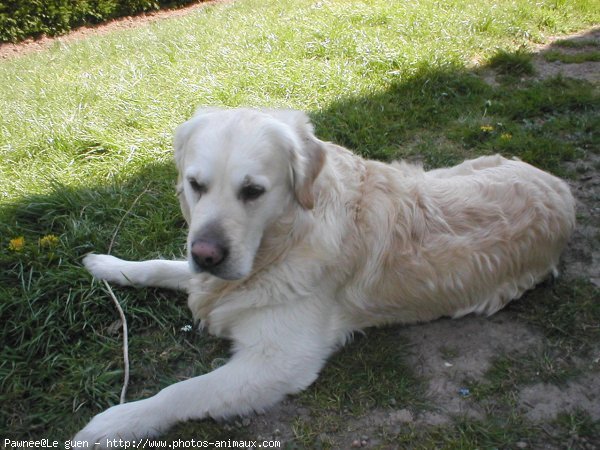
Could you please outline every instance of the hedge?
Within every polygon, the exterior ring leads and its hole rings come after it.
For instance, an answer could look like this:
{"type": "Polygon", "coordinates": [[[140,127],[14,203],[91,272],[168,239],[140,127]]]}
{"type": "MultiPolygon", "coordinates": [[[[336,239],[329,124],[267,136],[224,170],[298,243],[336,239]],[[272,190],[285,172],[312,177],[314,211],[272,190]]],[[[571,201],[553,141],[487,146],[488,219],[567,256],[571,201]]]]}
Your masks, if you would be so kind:
{"type": "Polygon", "coordinates": [[[191,3],[198,0],[0,0],[0,42],[16,42],[29,37],[37,37],[44,34],[52,36],[66,33],[75,27],[87,24],[95,24],[116,18],[148,11],[157,10],[163,7],[172,7],[191,3]]]}

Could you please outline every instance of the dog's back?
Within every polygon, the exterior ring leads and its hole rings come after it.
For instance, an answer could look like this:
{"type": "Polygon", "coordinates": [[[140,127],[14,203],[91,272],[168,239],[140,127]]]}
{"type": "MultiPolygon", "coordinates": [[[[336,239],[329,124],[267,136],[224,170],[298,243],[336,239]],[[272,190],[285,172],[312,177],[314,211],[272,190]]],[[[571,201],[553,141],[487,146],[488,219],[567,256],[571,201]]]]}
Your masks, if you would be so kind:
{"type": "Polygon", "coordinates": [[[361,320],[370,325],[389,322],[415,322],[431,320],[443,316],[458,317],[472,312],[492,314],[555,271],[559,257],[575,225],[574,200],[565,182],[526,163],[497,156],[488,156],[465,162],[452,168],[424,172],[418,168],[401,164],[390,166],[368,162],[369,172],[363,189],[364,197],[361,221],[361,236],[355,237],[360,244],[355,272],[344,291],[352,307],[361,309],[361,320]]]}

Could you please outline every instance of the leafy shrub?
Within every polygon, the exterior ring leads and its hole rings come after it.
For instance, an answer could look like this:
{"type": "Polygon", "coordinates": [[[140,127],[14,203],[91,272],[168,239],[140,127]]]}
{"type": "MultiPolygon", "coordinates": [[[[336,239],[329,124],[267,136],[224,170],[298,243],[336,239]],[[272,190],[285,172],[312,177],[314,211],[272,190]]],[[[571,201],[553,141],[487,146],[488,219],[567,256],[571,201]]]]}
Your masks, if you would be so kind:
{"type": "Polygon", "coordinates": [[[195,0],[27,0],[0,0],[0,42],[16,42],[29,37],[36,37],[44,34],[52,36],[66,33],[75,27],[87,24],[95,24],[119,17],[155,10],[165,7],[182,5],[191,3],[195,0]]]}

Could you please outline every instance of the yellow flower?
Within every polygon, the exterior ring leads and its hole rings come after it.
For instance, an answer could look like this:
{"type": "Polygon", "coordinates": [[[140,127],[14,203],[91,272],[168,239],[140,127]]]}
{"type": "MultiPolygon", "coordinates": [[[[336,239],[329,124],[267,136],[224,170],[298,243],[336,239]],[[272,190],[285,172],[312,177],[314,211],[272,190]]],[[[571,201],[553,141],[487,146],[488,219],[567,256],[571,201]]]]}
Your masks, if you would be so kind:
{"type": "Polygon", "coordinates": [[[9,242],[8,248],[12,251],[19,252],[23,250],[25,244],[25,240],[23,236],[22,236],[11,239],[9,242]]]}
{"type": "Polygon", "coordinates": [[[505,133],[501,134],[500,138],[503,140],[510,140],[512,139],[512,135],[509,133],[505,133]]]}
{"type": "Polygon", "coordinates": [[[39,239],[39,245],[42,247],[47,247],[49,248],[57,246],[59,242],[59,238],[56,236],[51,234],[43,237],[39,239]]]}
{"type": "Polygon", "coordinates": [[[482,125],[480,128],[481,131],[485,133],[490,133],[494,131],[494,127],[490,125],[482,125]]]}

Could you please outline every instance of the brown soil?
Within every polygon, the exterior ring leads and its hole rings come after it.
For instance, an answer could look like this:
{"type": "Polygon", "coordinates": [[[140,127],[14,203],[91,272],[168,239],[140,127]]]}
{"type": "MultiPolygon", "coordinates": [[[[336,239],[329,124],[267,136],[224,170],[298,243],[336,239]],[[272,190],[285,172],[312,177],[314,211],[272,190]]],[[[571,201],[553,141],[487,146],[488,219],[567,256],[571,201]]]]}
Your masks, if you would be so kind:
{"type": "Polygon", "coordinates": [[[558,61],[554,62],[549,62],[543,57],[547,52],[553,50],[558,50],[562,53],[571,55],[590,50],[597,50],[600,46],[600,28],[596,28],[567,36],[550,37],[544,45],[537,46],[534,61],[534,65],[537,75],[541,79],[550,78],[558,75],[562,75],[566,77],[580,79],[595,83],[600,82],[600,62],[589,62],[566,64],[558,61]],[[594,44],[592,45],[575,48],[565,47],[555,45],[556,41],[567,39],[572,42],[589,42],[594,44]]]}

